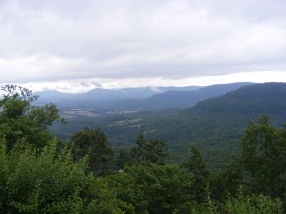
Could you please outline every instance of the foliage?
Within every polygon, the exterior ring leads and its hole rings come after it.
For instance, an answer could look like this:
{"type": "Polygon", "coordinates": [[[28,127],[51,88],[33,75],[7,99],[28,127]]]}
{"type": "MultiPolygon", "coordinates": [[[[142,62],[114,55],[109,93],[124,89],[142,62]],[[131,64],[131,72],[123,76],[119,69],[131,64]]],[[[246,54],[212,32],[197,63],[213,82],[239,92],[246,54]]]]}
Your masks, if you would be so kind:
{"type": "Polygon", "coordinates": [[[234,196],[236,193],[238,188],[244,184],[243,177],[243,172],[238,159],[233,159],[232,161],[226,169],[213,174],[211,175],[210,180],[209,179],[212,198],[219,201],[223,201],[224,200],[226,195],[234,196]]]}
{"type": "MultiPolygon", "coordinates": [[[[85,128],[71,137],[73,148],[60,146],[55,138],[52,142],[48,127],[56,120],[61,120],[56,107],[52,104],[40,107],[32,106],[32,102],[37,99],[29,90],[17,86],[9,85],[1,88],[5,93],[0,103],[0,210],[4,213],[283,213],[286,206],[286,158],[286,126],[281,128],[271,125],[268,116],[261,117],[257,123],[251,122],[245,132],[241,141],[241,155],[234,159],[228,167],[215,175],[210,173],[197,146],[192,146],[189,158],[185,165],[169,164],[165,163],[168,153],[168,148],[166,142],[159,140],[145,140],[143,135],[138,135],[136,145],[127,152],[121,152],[120,159],[124,170],[120,173],[109,174],[108,171],[113,162],[113,151],[110,147],[105,133],[99,129],[85,128]]],[[[215,120],[220,118],[215,116],[207,119],[199,110],[195,108],[196,117],[190,117],[183,120],[168,120],[176,123],[163,132],[183,139],[189,136],[198,136],[222,128],[221,123],[230,126],[229,120],[215,120]],[[192,123],[198,122],[196,127],[203,128],[195,131],[186,126],[187,122],[192,123]],[[204,123],[210,123],[208,127],[212,126],[217,128],[212,130],[204,130],[204,123]],[[171,128],[176,126],[183,127],[180,133],[171,128]],[[188,129],[188,134],[181,136],[188,129]],[[199,120],[195,122],[189,118],[199,120]]],[[[150,127],[157,126],[162,130],[166,127],[162,120],[153,122],[150,127]]],[[[213,138],[206,138],[210,145],[214,144],[213,138]]],[[[168,114],[161,114],[162,117],[169,119],[168,114]]],[[[146,125],[145,121],[139,129],[144,129],[146,125]]],[[[122,120],[125,116],[120,115],[117,119],[122,120]]],[[[152,113],[142,113],[151,117],[152,113]]],[[[121,129],[127,133],[129,129],[121,129]]],[[[133,122],[139,121],[133,118],[133,122]]]]}
{"type": "Polygon", "coordinates": [[[137,138],[135,146],[131,148],[129,152],[127,152],[121,151],[119,159],[119,164],[122,168],[125,164],[130,165],[146,165],[150,163],[152,163],[163,164],[168,156],[168,148],[166,143],[162,141],[158,140],[152,140],[146,141],[141,133],[137,138]]]}
{"type": "Polygon", "coordinates": [[[228,197],[228,198],[224,206],[225,212],[226,213],[241,213],[262,214],[281,214],[283,213],[282,202],[278,199],[272,200],[271,197],[267,196],[260,195],[248,196],[244,196],[240,191],[237,197],[228,197]]]}
{"type": "Polygon", "coordinates": [[[189,159],[186,165],[187,168],[189,172],[191,172],[194,176],[194,183],[190,190],[194,198],[197,202],[203,202],[203,201],[205,197],[205,187],[207,186],[210,174],[210,172],[207,168],[202,158],[202,156],[197,146],[193,145],[191,147],[191,153],[189,157],[189,159]]]}
{"type": "Polygon", "coordinates": [[[73,150],[75,155],[77,159],[81,159],[88,154],[89,158],[89,165],[93,172],[97,175],[103,175],[108,173],[108,170],[113,162],[113,150],[109,146],[106,135],[99,129],[93,130],[86,127],[84,129],[77,133],[72,136],[71,139],[74,144],[74,148],[73,150]]]}
{"type": "Polygon", "coordinates": [[[191,195],[188,190],[190,189],[193,184],[193,175],[183,168],[178,165],[166,165],[150,164],[147,166],[134,166],[126,167],[123,173],[116,174],[108,178],[110,184],[110,188],[114,189],[118,194],[118,198],[135,207],[135,213],[172,213],[176,212],[181,213],[185,213],[190,210],[193,202],[191,195]]]}
{"type": "Polygon", "coordinates": [[[257,214],[280,214],[284,213],[284,208],[283,210],[281,199],[271,199],[271,197],[262,195],[244,195],[241,187],[239,187],[235,196],[231,196],[229,195],[225,196],[225,200],[223,202],[219,203],[210,197],[210,192],[208,188],[206,188],[206,195],[205,202],[197,205],[192,209],[191,214],[219,214],[223,213],[228,214],[238,214],[242,213],[257,214]]]}
{"type": "Polygon", "coordinates": [[[0,137],[5,137],[7,141],[7,145],[8,149],[12,149],[14,144],[21,143],[27,141],[37,147],[43,147],[51,138],[50,134],[47,127],[52,125],[52,121],[59,121],[64,122],[64,119],[60,117],[58,110],[53,104],[48,104],[41,107],[32,106],[32,102],[38,98],[35,96],[33,96],[32,91],[22,87],[14,85],[7,85],[5,86],[1,86],[1,90],[4,92],[3,97],[0,101],[0,137]]]}
{"type": "MultiPolygon", "coordinates": [[[[174,162],[185,161],[188,156],[188,149],[189,145],[194,144],[198,145],[204,157],[206,162],[212,171],[226,168],[233,155],[238,155],[240,151],[239,146],[239,142],[250,120],[255,120],[263,114],[268,114],[271,118],[271,124],[281,128],[286,120],[285,108],[286,109],[286,83],[267,83],[265,84],[259,84],[243,87],[219,97],[202,101],[191,108],[183,110],[174,109],[170,110],[148,111],[141,111],[134,113],[130,113],[106,114],[96,118],[80,116],[69,119],[70,123],[65,127],[56,126],[52,128],[53,133],[64,138],[66,138],[86,126],[94,129],[98,127],[108,135],[111,145],[117,148],[124,149],[130,149],[134,144],[134,140],[138,134],[143,133],[146,139],[159,139],[168,143],[168,147],[170,155],[169,161],[174,162]]],[[[64,107],[65,110],[70,107],[64,107]]]]}
{"type": "Polygon", "coordinates": [[[241,142],[242,154],[240,159],[243,169],[247,174],[246,180],[252,190],[274,197],[285,197],[286,187],[286,157],[285,159],[286,151],[286,125],[284,129],[280,129],[270,124],[268,116],[264,116],[259,119],[258,124],[250,123],[241,142]]]}
{"type": "Polygon", "coordinates": [[[124,211],[119,207],[125,207],[124,202],[117,199],[115,193],[107,187],[106,183],[102,179],[98,179],[91,173],[87,173],[87,161],[85,159],[73,164],[71,151],[65,149],[58,157],[56,152],[57,148],[57,142],[55,139],[50,145],[45,147],[41,153],[37,155],[35,151],[28,145],[24,145],[21,149],[12,151],[7,153],[5,143],[2,139],[0,162],[0,191],[1,189],[0,206],[1,212],[6,213],[120,213],[124,211]]]}

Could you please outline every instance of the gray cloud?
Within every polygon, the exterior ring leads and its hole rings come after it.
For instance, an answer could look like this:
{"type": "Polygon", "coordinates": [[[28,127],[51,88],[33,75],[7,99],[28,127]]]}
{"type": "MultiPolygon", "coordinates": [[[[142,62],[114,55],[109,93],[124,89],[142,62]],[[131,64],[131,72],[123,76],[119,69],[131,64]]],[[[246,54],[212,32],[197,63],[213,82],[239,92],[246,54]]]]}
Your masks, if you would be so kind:
{"type": "Polygon", "coordinates": [[[220,0],[216,1],[206,0],[199,1],[189,0],[147,0],[143,1],[89,0],[83,1],[73,0],[51,1],[32,0],[28,1],[12,0],[1,0],[0,5],[0,66],[1,82],[23,82],[69,80],[93,78],[107,78],[111,79],[160,77],[177,79],[189,77],[223,75],[232,73],[261,71],[268,70],[286,71],[286,14],[284,10],[286,6],[285,0],[273,0],[234,1],[220,0]]]}

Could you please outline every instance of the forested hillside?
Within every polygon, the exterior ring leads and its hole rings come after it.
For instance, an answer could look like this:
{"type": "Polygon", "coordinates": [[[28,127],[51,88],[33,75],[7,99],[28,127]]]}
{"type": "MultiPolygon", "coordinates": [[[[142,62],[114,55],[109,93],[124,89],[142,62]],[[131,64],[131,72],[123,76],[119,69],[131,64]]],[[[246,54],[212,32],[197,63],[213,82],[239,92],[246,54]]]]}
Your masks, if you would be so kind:
{"type": "MultiPolygon", "coordinates": [[[[0,87],[4,94],[0,102],[0,207],[1,213],[171,213],[228,213],[232,214],[243,213],[284,213],[286,205],[286,181],[285,177],[286,161],[285,155],[286,149],[286,128],[281,128],[271,125],[268,115],[260,117],[257,122],[252,122],[243,132],[240,144],[241,152],[236,158],[229,160],[225,168],[215,173],[209,169],[198,147],[193,144],[190,148],[185,162],[171,164],[167,162],[169,151],[168,144],[162,139],[147,139],[144,134],[139,134],[131,147],[115,156],[115,150],[110,145],[107,135],[100,128],[94,129],[86,127],[75,133],[67,140],[61,141],[51,134],[48,128],[55,121],[62,123],[67,122],[60,115],[55,105],[51,104],[39,107],[32,104],[37,99],[30,90],[13,85],[0,87]]],[[[188,110],[178,114],[182,116],[189,114],[188,110]]]]}
{"type": "Polygon", "coordinates": [[[286,99],[286,83],[265,83],[263,84],[259,84],[241,87],[240,89],[230,92],[223,96],[212,99],[209,99],[198,103],[194,109],[195,110],[214,113],[217,112],[246,114],[251,115],[255,114],[259,115],[264,114],[270,114],[277,115],[285,113],[286,99]]]}
{"type": "Polygon", "coordinates": [[[256,119],[262,115],[266,114],[270,115],[271,122],[281,128],[286,120],[285,108],[286,98],[286,83],[266,83],[246,86],[222,96],[199,102],[196,106],[185,110],[180,110],[149,111],[134,113],[110,115],[102,117],[75,117],[69,118],[70,123],[66,126],[54,126],[51,131],[63,139],[78,131],[84,126],[95,128],[100,127],[109,137],[112,145],[118,148],[127,148],[132,145],[138,134],[143,133],[147,139],[155,138],[164,140],[168,143],[171,153],[170,159],[173,161],[184,160],[188,147],[192,144],[198,145],[202,150],[207,162],[214,168],[219,168],[224,167],[225,163],[235,154],[239,152],[238,145],[241,137],[249,122],[256,119]]]}

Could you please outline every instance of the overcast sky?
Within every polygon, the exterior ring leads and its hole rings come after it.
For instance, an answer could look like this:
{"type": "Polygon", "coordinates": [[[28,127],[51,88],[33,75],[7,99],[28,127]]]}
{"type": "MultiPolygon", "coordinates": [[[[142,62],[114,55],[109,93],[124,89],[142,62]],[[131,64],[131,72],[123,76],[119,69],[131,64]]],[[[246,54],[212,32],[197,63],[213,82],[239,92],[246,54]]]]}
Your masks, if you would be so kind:
{"type": "Polygon", "coordinates": [[[237,1],[223,0],[86,0],[0,0],[0,84],[15,83],[24,85],[33,89],[55,89],[74,92],[88,90],[95,87],[115,88],[143,86],[176,85],[206,85],[218,83],[242,81],[262,82],[267,81],[275,81],[286,82],[286,0],[241,0],[237,1]]]}

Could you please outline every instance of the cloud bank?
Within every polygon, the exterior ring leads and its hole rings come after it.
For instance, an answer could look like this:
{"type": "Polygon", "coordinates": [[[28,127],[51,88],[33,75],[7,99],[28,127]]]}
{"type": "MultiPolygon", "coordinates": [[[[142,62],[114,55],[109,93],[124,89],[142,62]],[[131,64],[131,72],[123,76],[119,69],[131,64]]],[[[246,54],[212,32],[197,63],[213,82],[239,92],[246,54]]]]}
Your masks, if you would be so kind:
{"type": "Polygon", "coordinates": [[[149,80],[155,79],[180,81],[184,79],[213,76],[222,76],[240,73],[247,73],[265,71],[275,71],[286,72],[286,5],[285,0],[272,0],[233,1],[221,0],[216,1],[208,0],[197,1],[191,0],[151,0],[137,1],[125,0],[121,1],[113,0],[87,0],[83,1],[73,0],[50,1],[36,0],[23,1],[17,0],[0,0],[0,83],[19,82],[19,83],[40,82],[79,81],[83,79],[97,80],[95,87],[110,79],[109,84],[116,80],[136,79],[149,80]]]}

